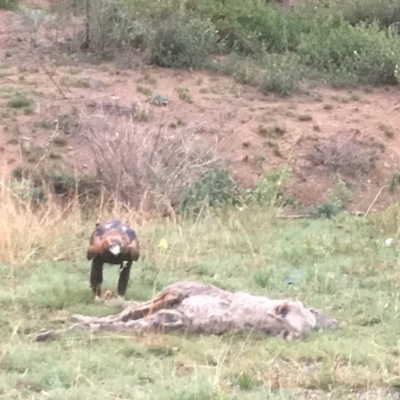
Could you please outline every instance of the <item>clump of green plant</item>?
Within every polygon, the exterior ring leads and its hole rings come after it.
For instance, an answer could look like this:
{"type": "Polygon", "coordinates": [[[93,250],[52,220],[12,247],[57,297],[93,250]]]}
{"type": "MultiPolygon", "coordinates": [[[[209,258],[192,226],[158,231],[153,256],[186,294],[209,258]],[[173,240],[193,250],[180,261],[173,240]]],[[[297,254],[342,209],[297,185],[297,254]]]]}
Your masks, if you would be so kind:
{"type": "Polygon", "coordinates": [[[150,54],[151,61],[155,64],[163,67],[176,68],[187,68],[198,69],[204,66],[207,56],[215,47],[217,43],[217,33],[215,27],[209,18],[201,18],[194,16],[175,14],[175,13],[160,22],[153,36],[150,40],[148,50],[150,54]]]}
{"type": "Polygon", "coordinates": [[[176,87],[176,91],[178,94],[179,99],[186,102],[191,103],[192,103],[192,99],[191,98],[188,90],[184,88],[180,87],[176,87]]]}
{"type": "Polygon", "coordinates": [[[311,217],[316,218],[327,218],[329,219],[337,215],[340,211],[340,209],[334,204],[328,201],[320,204],[315,207],[311,214],[311,217]]]}
{"type": "Polygon", "coordinates": [[[323,217],[327,218],[331,218],[344,210],[351,200],[352,194],[347,185],[339,175],[337,175],[334,184],[333,188],[328,191],[328,199],[324,202],[315,207],[314,211],[312,213],[313,218],[319,218],[323,217]]]}
{"type": "Polygon", "coordinates": [[[233,378],[232,381],[233,384],[239,386],[240,389],[244,391],[248,391],[253,387],[254,383],[251,377],[247,374],[242,372],[233,378]]]}
{"type": "Polygon", "coordinates": [[[54,125],[55,124],[51,121],[47,119],[42,119],[42,120],[34,122],[34,128],[36,128],[51,129],[54,125]]]}
{"type": "Polygon", "coordinates": [[[8,10],[13,11],[17,9],[19,5],[19,1],[17,0],[0,0],[0,9],[8,10]]]}
{"type": "Polygon", "coordinates": [[[384,124],[380,124],[379,127],[379,129],[383,132],[385,136],[389,138],[393,138],[395,134],[395,133],[392,127],[388,125],[384,124]]]}
{"type": "Polygon", "coordinates": [[[136,89],[137,89],[137,91],[147,96],[151,96],[152,92],[153,91],[149,88],[144,86],[138,85],[136,89]]]}
{"type": "Polygon", "coordinates": [[[264,94],[272,93],[276,93],[283,96],[288,96],[297,90],[299,85],[299,82],[303,75],[303,68],[300,62],[300,58],[294,53],[286,53],[282,54],[269,54],[265,56],[262,62],[265,72],[261,84],[261,89],[264,94]]]}
{"type": "Polygon", "coordinates": [[[266,288],[271,278],[271,274],[268,272],[261,270],[257,271],[256,271],[253,276],[255,283],[261,288],[266,288]]]}
{"type": "Polygon", "coordinates": [[[92,87],[92,83],[90,79],[82,77],[78,78],[72,78],[68,76],[63,76],[60,81],[60,85],[70,87],[80,88],[87,89],[91,87],[92,87]]]}
{"type": "Polygon", "coordinates": [[[303,63],[324,72],[329,74],[337,83],[341,81],[346,84],[351,82],[373,84],[396,84],[395,71],[400,59],[400,37],[390,30],[382,31],[377,23],[368,24],[362,23],[353,26],[344,20],[339,20],[332,26],[328,19],[324,26],[323,22],[319,21],[319,28],[315,27],[309,32],[301,34],[301,42],[298,47],[297,51],[303,63]],[[328,24],[331,28],[327,29],[328,24]]]}
{"type": "Polygon", "coordinates": [[[393,171],[390,176],[389,178],[388,185],[388,189],[390,192],[394,192],[396,188],[400,185],[400,171],[393,171]]]}
{"type": "Polygon", "coordinates": [[[56,152],[50,152],[48,155],[49,159],[54,160],[60,160],[62,159],[62,155],[56,152]]]}
{"type": "Polygon", "coordinates": [[[160,106],[165,106],[167,105],[169,101],[167,97],[159,94],[154,94],[148,98],[148,102],[153,105],[160,106]]]}
{"type": "Polygon", "coordinates": [[[307,122],[312,120],[312,116],[308,114],[298,115],[298,120],[301,122],[307,122]]]}
{"type": "Polygon", "coordinates": [[[37,186],[30,180],[22,177],[17,175],[19,174],[16,172],[10,182],[10,189],[16,197],[20,202],[29,202],[44,201],[44,192],[42,186],[37,186]],[[17,178],[14,176],[19,176],[17,178]]]}
{"type": "Polygon", "coordinates": [[[397,1],[389,0],[354,0],[350,2],[346,0],[336,0],[330,4],[326,3],[327,7],[327,12],[334,13],[342,16],[344,20],[348,21],[352,25],[354,26],[364,21],[367,25],[377,22],[381,28],[389,28],[396,29],[396,25],[400,20],[400,5],[397,1]]]}
{"type": "Polygon", "coordinates": [[[31,107],[31,99],[30,99],[23,93],[14,93],[9,99],[7,103],[7,105],[11,108],[24,108],[31,107]]]}
{"type": "Polygon", "coordinates": [[[68,143],[68,139],[62,136],[56,136],[52,141],[53,144],[59,147],[63,147],[67,145],[68,143]]]}
{"type": "Polygon", "coordinates": [[[238,182],[234,180],[227,170],[219,168],[212,168],[199,177],[193,184],[183,190],[180,196],[178,208],[178,212],[183,214],[189,212],[197,215],[203,207],[208,207],[217,208],[223,206],[229,206],[241,204],[243,189],[238,182]]]}
{"type": "Polygon", "coordinates": [[[59,116],[58,116],[57,120],[59,129],[66,135],[70,135],[74,134],[78,132],[80,128],[80,124],[78,120],[78,116],[73,113],[69,113],[71,114],[63,114],[59,116]]]}
{"type": "Polygon", "coordinates": [[[281,137],[286,133],[286,129],[279,126],[267,127],[260,125],[258,128],[258,133],[263,137],[277,138],[281,137]]]}
{"type": "Polygon", "coordinates": [[[277,169],[277,170],[266,172],[261,175],[257,180],[253,188],[247,189],[244,198],[244,203],[247,205],[272,206],[278,205],[280,200],[284,201],[283,194],[282,185],[289,177],[289,171],[286,169],[277,169]]]}

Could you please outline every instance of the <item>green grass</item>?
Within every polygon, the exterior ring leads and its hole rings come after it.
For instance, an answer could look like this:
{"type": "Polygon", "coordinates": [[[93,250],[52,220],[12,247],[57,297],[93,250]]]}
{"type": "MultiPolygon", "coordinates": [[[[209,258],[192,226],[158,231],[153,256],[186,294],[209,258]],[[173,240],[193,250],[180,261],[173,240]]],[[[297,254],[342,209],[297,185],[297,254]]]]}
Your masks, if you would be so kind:
{"type": "MultiPolygon", "coordinates": [[[[270,218],[265,211],[235,211],[219,217],[206,216],[195,223],[151,222],[139,229],[143,258],[133,266],[127,298],[139,300],[149,299],[154,290],[180,279],[194,279],[213,284],[228,290],[245,290],[255,294],[277,297],[296,297],[309,306],[320,308],[341,322],[342,330],[314,332],[301,341],[286,342],[254,333],[244,334],[231,333],[220,336],[189,335],[184,332],[175,332],[170,334],[92,333],[88,330],[70,332],[50,342],[33,343],[33,335],[42,328],[61,327],[68,313],[104,315],[118,310],[93,303],[88,281],[90,265],[84,258],[86,242],[92,224],[84,226],[67,237],[57,237],[51,245],[68,259],[61,261],[40,258],[23,267],[0,264],[0,369],[0,397],[6,399],[39,399],[44,392],[49,399],[199,399],[306,399],[306,391],[312,391],[316,398],[355,398],[355,393],[368,393],[370,397],[378,400],[377,388],[390,389],[400,385],[398,364],[400,345],[397,333],[400,329],[398,288],[400,284],[399,265],[399,209],[391,209],[385,215],[365,218],[339,216],[331,220],[326,219],[289,221],[270,218]],[[161,238],[165,238],[170,246],[165,250],[157,247],[161,238]],[[393,247],[385,247],[383,242],[388,237],[395,238],[393,247]],[[284,277],[290,277],[294,284],[286,285],[284,277]]],[[[106,266],[103,289],[111,288],[115,292],[117,280],[117,268],[106,266]]]]}

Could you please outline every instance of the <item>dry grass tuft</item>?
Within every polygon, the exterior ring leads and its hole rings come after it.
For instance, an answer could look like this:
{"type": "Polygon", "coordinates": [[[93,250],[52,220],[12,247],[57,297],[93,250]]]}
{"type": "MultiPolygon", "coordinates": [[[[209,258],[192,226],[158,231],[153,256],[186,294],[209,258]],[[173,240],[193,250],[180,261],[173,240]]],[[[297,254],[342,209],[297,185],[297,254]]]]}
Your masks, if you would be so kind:
{"type": "Polygon", "coordinates": [[[132,118],[119,118],[114,121],[101,115],[82,116],[83,127],[80,133],[91,149],[98,175],[108,193],[115,197],[118,202],[126,203],[136,208],[141,204],[148,210],[155,209],[161,213],[170,212],[177,202],[182,189],[210,168],[217,165],[219,160],[214,151],[200,146],[196,133],[199,128],[196,123],[180,129],[169,130],[169,124],[156,130],[137,126],[132,118]]]}
{"type": "Polygon", "coordinates": [[[355,176],[369,172],[375,167],[375,163],[377,156],[376,152],[363,142],[351,136],[343,136],[337,137],[332,137],[321,140],[311,149],[307,156],[314,166],[323,166],[332,172],[350,176],[355,176]]]}
{"type": "Polygon", "coordinates": [[[66,247],[61,243],[57,243],[56,238],[67,236],[71,230],[76,231],[80,223],[79,212],[77,208],[77,202],[73,201],[66,206],[59,206],[56,201],[48,201],[42,204],[37,204],[32,200],[27,202],[26,200],[29,196],[29,187],[22,182],[14,182],[10,185],[8,181],[3,181],[0,185],[0,202],[2,206],[2,217],[0,221],[0,251],[2,261],[18,265],[24,265],[38,257],[54,258],[60,255],[60,250],[66,247]]]}

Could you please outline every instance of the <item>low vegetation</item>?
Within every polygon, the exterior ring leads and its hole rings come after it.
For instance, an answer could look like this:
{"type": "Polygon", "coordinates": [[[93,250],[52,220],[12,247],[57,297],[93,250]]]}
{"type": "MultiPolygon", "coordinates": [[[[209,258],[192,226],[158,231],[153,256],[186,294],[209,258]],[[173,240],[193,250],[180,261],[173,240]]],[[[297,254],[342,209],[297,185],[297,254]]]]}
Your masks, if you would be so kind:
{"type": "MultiPolygon", "coordinates": [[[[116,204],[104,204],[85,217],[78,202],[74,200],[61,208],[47,193],[47,201],[33,209],[8,182],[3,182],[0,191],[2,209],[0,250],[2,254],[0,292],[2,306],[0,332],[1,365],[0,392],[3,397],[32,399],[45,396],[56,399],[128,398],[133,395],[151,399],[307,398],[311,394],[317,398],[348,397],[351,393],[378,399],[398,385],[398,345],[395,333],[399,328],[398,269],[398,244],[400,221],[400,210],[397,206],[382,213],[362,218],[339,215],[331,219],[286,221],[275,217],[276,208],[253,206],[243,210],[231,206],[217,212],[205,208],[195,222],[183,219],[144,219],[138,214],[116,204]],[[287,343],[260,335],[232,333],[221,336],[190,336],[183,332],[144,335],[79,332],[70,333],[46,344],[32,343],[34,334],[42,328],[61,326],[69,313],[100,315],[118,311],[94,303],[88,283],[89,266],[84,256],[88,236],[97,218],[105,218],[113,214],[135,225],[142,241],[142,257],[133,269],[127,298],[146,300],[157,290],[178,279],[195,279],[231,290],[248,290],[255,294],[280,297],[293,296],[309,305],[321,308],[341,322],[342,330],[311,333],[304,341],[287,343]],[[388,248],[384,240],[390,236],[395,239],[388,248]],[[157,247],[162,238],[167,242],[168,248],[157,247]]],[[[115,271],[110,267],[105,269],[104,288],[115,290],[115,271]]]]}
{"type": "Polygon", "coordinates": [[[266,94],[272,92],[287,95],[296,90],[303,79],[328,81],[336,85],[359,84],[396,84],[398,80],[398,66],[400,62],[400,38],[398,33],[399,7],[394,0],[370,0],[363,2],[356,0],[336,0],[328,3],[322,0],[299,2],[292,9],[270,1],[246,0],[238,4],[235,0],[219,1],[185,1],[171,0],[166,3],[154,0],[146,1],[103,0],[94,2],[89,0],[91,12],[87,15],[85,7],[79,7],[77,2],[62,2],[55,8],[65,19],[65,12],[72,12],[88,22],[74,39],[75,49],[80,49],[83,42],[93,53],[109,58],[115,58],[133,51],[139,51],[149,62],[165,67],[191,69],[207,68],[232,75],[243,82],[252,81],[266,94]],[[227,56],[221,60],[209,60],[217,54],[227,56]],[[249,73],[249,61],[253,72],[249,73]]]}

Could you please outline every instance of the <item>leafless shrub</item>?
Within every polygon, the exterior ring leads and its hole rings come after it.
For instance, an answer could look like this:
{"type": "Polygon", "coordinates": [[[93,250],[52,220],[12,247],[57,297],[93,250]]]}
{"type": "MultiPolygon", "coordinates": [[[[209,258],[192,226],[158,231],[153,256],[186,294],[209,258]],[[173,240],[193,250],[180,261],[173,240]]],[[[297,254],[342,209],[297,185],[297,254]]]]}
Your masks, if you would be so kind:
{"type": "Polygon", "coordinates": [[[178,133],[176,129],[172,133],[161,127],[157,130],[141,126],[134,122],[135,117],[115,117],[115,122],[111,123],[111,117],[97,114],[81,118],[83,127],[80,133],[91,149],[98,176],[106,190],[118,200],[125,202],[134,207],[145,206],[162,212],[169,211],[174,207],[184,186],[192,182],[207,170],[217,165],[217,158],[213,150],[200,148],[197,142],[196,126],[190,126],[178,133]]]}
{"type": "Polygon", "coordinates": [[[350,176],[367,173],[375,167],[375,162],[377,158],[376,152],[363,142],[354,137],[342,137],[332,137],[318,141],[310,151],[307,156],[314,166],[323,166],[332,172],[350,176]]]}

